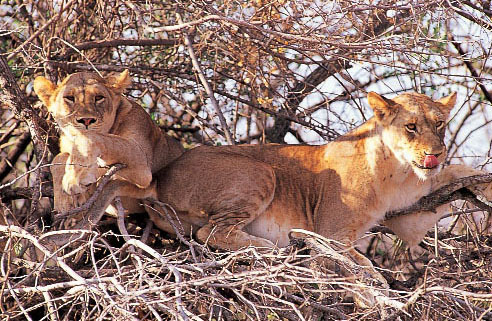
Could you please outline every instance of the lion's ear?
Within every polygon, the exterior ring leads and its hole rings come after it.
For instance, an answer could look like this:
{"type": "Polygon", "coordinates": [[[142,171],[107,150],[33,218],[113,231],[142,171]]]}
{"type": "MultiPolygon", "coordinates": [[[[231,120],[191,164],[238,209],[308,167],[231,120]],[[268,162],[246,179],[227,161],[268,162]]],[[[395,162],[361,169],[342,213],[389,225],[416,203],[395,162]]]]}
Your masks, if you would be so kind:
{"type": "Polygon", "coordinates": [[[449,95],[438,100],[437,102],[443,105],[444,109],[442,110],[447,114],[449,114],[452,109],[455,105],[456,104],[457,96],[456,92],[454,92],[449,95]]]}
{"type": "Polygon", "coordinates": [[[106,83],[112,88],[119,94],[121,94],[131,85],[132,81],[132,80],[129,74],[129,71],[127,69],[125,70],[119,74],[112,74],[106,77],[106,83]]]}
{"type": "Polygon", "coordinates": [[[369,92],[367,96],[368,102],[370,106],[373,110],[375,116],[378,121],[382,121],[387,119],[387,117],[395,113],[396,108],[396,104],[391,100],[383,97],[374,92],[369,92]]]}
{"type": "Polygon", "coordinates": [[[56,85],[46,78],[42,76],[39,76],[35,78],[33,87],[35,92],[44,105],[49,109],[50,103],[50,99],[56,89],[56,85]]]}

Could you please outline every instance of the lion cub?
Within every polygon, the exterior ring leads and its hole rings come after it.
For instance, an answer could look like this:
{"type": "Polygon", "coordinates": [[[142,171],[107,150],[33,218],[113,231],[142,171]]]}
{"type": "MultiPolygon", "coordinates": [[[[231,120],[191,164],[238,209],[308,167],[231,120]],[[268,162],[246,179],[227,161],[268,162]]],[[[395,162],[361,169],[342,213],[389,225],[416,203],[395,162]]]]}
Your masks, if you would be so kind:
{"type": "Polygon", "coordinates": [[[120,163],[127,165],[114,176],[119,179],[108,187],[115,196],[125,196],[138,198],[148,196],[147,190],[131,188],[135,186],[145,188],[150,186],[153,174],[183,153],[183,149],[178,142],[162,132],[143,108],[123,95],[124,91],[132,83],[129,74],[127,70],[119,74],[111,75],[104,78],[95,73],[83,72],[70,75],[57,86],[44,77],[37,77],[34,82],[34,90],[51,114],[61,130],[60,143],[60,153],[54,159],[51,169],[54,187],[55,210],[66,211],[86,200],[88,186],[96,182],[101,174],[100,167],[120,163]]]}
{"type": "MultiPolygon", "coordinates": [[[[422,94],[406,93],[389,100],[375,93],[368,93],[368,102],[374,112],[374,117],[352,131],[323,146],[265,145],[198,147],[186,152],[157,174],[157,197],[174,208],[186,233],[195,232],[198,240],[219,248],[234,250],[251,245],[263,247],[284,246],[289,243],[288,232],[295,227],[310,230],[329,238],[351,244],[377,223],[383,220],[386,212],[403,208],[414,203],[423,196],[459,177],[482,173],[463,165],[453,165],[440,170],[439,166],[446,156],[444,137],[446,120],[456,101],[456,93],[435,101],[422,94]]],[[[390,223],[407,241],[416,242],[415,238],[423,237],[424,226],[414,234],[404,232],[409,218],[394,218],[390,223]]],[[[163,215],[151,211],[150,215],[160,228],[170,233],[174,231],[163,215]]],[[[370,266],[370,261],[353,250],[351,254],[360,263],[370,266]]],[[[492,201],[492,189],[489,185],[485,196],[492,201]]]]}

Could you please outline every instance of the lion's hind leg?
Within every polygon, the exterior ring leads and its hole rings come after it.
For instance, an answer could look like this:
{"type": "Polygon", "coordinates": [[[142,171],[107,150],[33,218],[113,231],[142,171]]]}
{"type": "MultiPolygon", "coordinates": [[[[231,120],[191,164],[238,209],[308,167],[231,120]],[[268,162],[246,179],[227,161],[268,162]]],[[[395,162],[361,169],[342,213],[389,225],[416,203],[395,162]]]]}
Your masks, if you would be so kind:
{"type": "Polygon", "coordinates": [[[211,245],[212,247],[230,250],[238,250],[238,249],[250,246],[261,247],[267,247],[271,248],[275,246],[270,240],[252,235],[244,231],[243,228],[255,219],[257,215],[250,209],[251,210],[239,211],[235,211],[231,213],[221,212],[216,214],[210,215],[209,222],[197,231],[196,236],[199,241],[211,245]]]}
{"type": "Polygon", "coordinates": [[[270,165],[252,158],[230,153],[214,152],[206,152],[202,153],[198,150],[192,150],[176,161],[159,174],[158,181],[158,199],[176,210],[181,221],[190,223],[197,228],[193,231],[200,242],[206,243],[213,247],[228,250],[236,250],[247,246],[274,247],[274,242],[248,233],[243,229],[265,212],[274,198],[276,186],[276,174],[270,165]],[[191,177],[188,173],[200,173],[191,177]]]}
{"type": "Polygon", "coordinates": [[[198,240],[205,243],[206,242],[213,247],[230,250],[236,250],[249,246],[274,248],[274,243],[270,240],[250,234],[243,229],[265,212],[274,198],[276,181],[274,171],[266,164],[250,160],[245,160],[241,159],[249,165],[250,171],[246,176],[242,173],[235,173],[236,177],[222,187],[225,187],[217,194],[217,198],[204,209],[208,215],[208,223],[199,229],[196,234],[198,240]]]}
{"type": "Polygon", "coordinates": [[[217,195],[216,201],[208,207],[208,222],[197,231],[196,236],[199,241],[207,243],[213,247],[230,250],[237,250],[248,246],[263,247],[274,247],[274,243],[264,238],[252,235],[242,229],[262,215],[269,206],[273,199],[275,191],[274,176],[269,179],[255,182],[255,178],[250,177],[250,183],[245,188],[244,184],[242,190],[239,194],[236,188],[237,184],[233,182],[217,195]]]}

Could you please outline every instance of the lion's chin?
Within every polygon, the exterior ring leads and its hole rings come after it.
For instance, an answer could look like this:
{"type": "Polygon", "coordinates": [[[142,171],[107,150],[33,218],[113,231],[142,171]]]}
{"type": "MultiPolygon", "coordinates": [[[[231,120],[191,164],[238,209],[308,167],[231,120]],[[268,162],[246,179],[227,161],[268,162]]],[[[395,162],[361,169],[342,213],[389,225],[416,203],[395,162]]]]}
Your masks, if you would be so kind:
{"type": "Polygon", "coordinates": [[[439,173],[441,166],[437,166],[433,168],[424,168],[416,165],[412,163],[412,168],[414,172],[419,178],[420,179],[424,181],[425,180],[439,173]]]}

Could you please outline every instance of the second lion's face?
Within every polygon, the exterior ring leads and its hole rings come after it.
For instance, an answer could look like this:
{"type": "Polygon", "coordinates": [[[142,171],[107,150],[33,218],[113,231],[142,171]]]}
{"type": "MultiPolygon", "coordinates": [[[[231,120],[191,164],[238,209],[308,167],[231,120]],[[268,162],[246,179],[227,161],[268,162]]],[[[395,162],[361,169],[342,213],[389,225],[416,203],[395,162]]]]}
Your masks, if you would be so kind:
{"type": "Polygon", "coordinates": [[[384,111],[379,110],[379,121],[383,128],[382,135],[385,145],[389,147],[399,161],[405,166],[410,166],[417,176],[424,180],[438,172],[440,163],[444,162],[446,155],[446,150],[444,139],[446,120],[450,111],[454,105],[456,97],[454,94],[435,102],[425,95],[414,93],[406,93],[391,99],[383,99],[387,106],[383,107],[384,111]]]}

